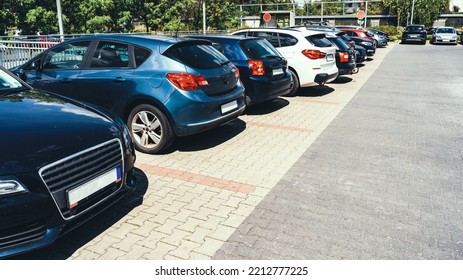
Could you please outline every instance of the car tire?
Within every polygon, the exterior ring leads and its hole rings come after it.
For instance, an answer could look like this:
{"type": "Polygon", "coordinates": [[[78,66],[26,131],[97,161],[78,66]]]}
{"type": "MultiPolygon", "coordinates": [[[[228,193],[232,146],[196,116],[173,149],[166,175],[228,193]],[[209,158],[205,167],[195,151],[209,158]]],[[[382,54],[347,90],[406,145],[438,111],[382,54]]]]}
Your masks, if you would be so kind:
{"type": "Polygon", "coordinates": [[[170,147],[176,139],[169,121],[163,112],[154,106],[147,104],[143,104],[135,107],[128,116],[127,125],[131,134],[135,148],[139,151],[144,153],[155,154],[164,151],[170,147]]]}
{"type": "Polygon", "coordinates": [[[291,73],[291,89],[289,93],[284,96],[286,96],[290,97],[295,96],[300,87],[300,83],[298,77],[294,71],[290,69],[287,70],[291,73]]]}

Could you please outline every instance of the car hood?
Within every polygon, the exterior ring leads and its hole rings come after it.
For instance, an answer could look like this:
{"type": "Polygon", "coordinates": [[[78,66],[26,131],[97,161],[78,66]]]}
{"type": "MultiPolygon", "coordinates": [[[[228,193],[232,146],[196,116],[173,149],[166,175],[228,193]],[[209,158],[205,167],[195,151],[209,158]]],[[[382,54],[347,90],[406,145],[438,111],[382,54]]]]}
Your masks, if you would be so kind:
{"type": "Polygon", "coordinates": [[[28,90],[6,95],[0,95],[0,127],[1,131],[0,144],[0,175],[9,175],[30,172],[35,172],[43,166],[114,138],[120,134],[120,129],[111,119],[94,109],[68,99],[64,99],[54,95],[32,90],[28,90]]]}

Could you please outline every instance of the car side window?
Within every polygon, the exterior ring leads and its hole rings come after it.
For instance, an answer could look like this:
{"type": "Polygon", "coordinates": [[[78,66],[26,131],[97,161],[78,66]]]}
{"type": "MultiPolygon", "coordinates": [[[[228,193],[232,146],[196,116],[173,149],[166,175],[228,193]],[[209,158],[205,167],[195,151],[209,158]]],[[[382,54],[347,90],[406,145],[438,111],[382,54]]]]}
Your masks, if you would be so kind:
{"type": "Polygon", "coordinates": [[[60,46],[49,51],[46,55],[43,61],[42,70],[52,69],[77,69],[81,67],[81,64],[90,44],[90,41],[81,41],[67,44],[60,46]]]}
{"type": "Polygon", "coordinates": [[[138,67],[144,63],[149,57],[151,55],[151,51],[140,47],[135,46],[134,48],[134,52],[136,67],[138,67]]]}
{"type": "Polygon", "coordinates": [[[280,33],[279,36],[280,42],[280,46],[283,47],[292,46],[297,44],[298,40],[294,37],[288,34],[286,34],[280,33]]]}
{"type": "Polygon", "coordinates": [[[119,68],[128,67],[129,63],[129,54],[128,50],[129,46],[127,44],[112,42],[104,41],[100,41],[94,54],[90,66],[92,68],[119,68]]]}
{"type": "Polygon", "coordinates": [[[257,32],[253,32],[253,37],[259,37],[264,38],[268,41],[275,47],[280,47],[280,46],[278,38],[278,34],[273,32],[255,31],[257,32]]]}

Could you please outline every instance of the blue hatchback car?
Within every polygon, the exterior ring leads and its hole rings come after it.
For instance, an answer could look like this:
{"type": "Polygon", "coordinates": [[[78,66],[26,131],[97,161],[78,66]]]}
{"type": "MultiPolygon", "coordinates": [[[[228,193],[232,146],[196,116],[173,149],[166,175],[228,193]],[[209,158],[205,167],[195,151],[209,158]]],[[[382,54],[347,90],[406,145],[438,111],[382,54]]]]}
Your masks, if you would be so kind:
{"type": "Polygon", "coordinates": [[[167,37],[110,35],[82,37],[63,42],[49,49],[12,71],[25,81],[34,87],[100,106],[118,115],[126,122],[137,150],[147,153],[158,153],[164,151],[172,145],[176,137],[194,134],[213,128],[235,119],[245,110],[244,88],[240,81],[238,69],[221,53],[215,49],[210,41],[197,39],[182,39],[167,37]]]}
{"type": "Polygon", "coordinates": [[[245,87],[246,102],[246,106],[271,100],[283,95],[290,93],[292,80],[291,75],[287,70],[287,62],[281,55],[266,39],[253,37],[217,35],[195,35],[188,38],[195,38],[206,39],[212,42],[214,46],[239,68],[241,80],[245,87]]]}

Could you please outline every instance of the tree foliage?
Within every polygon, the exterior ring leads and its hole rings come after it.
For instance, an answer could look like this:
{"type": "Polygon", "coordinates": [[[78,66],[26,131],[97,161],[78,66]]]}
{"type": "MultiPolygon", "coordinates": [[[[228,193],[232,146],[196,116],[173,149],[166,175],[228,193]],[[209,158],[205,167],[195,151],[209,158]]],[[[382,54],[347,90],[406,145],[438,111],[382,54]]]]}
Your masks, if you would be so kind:
{"type": "MultiPolygon", "coordinates": [[[[122,32],[128,32],[134,30],[136,23],[143,23],[147,31],[202,30],[202,2],[206,1],[206,27],[211,30],[221,30],[237,28],[240,23],[240,16],[249,13],[248,9],[242,13],[237,5],[250,2],[239,0],[95,0],[61,0],[62,14],[65,33],[122,32]]],[[[17,28],[24,34],[34,34],[39,30],[44,34],[58,32],[56,0],[0,0],[0,35],[7,33],[8,29],[17,28]]],[[[448,0],[415,0],[415,5],[413,22],[430,26],[440,12],[448,12],[448,0]]],[[[387,14],[398,15],[401,26],[407,24],[407,15],[411,10],[412,0],[384,0],[380,3],[376,3],[369,6],[370,12],[376,14],[387,14]]],[[[297,15],[312,14],[320,14],[321,4],[315,1],[306,1],[304,6],[296,9],[297,15]]],[[[338,3],[326,4],[324,8],[324,15],[343,14],[342,1],[338,3]]],[[[291,0],[256,0],[251,3],[260,4],[289,4],[285,6],[279,6],[278,9],[292,9],[291,0]]],[[[255,6],[257,14],[261,6],[255,6]]],[[[277,6],[263,6],[269,9],[277,6]]]]}

